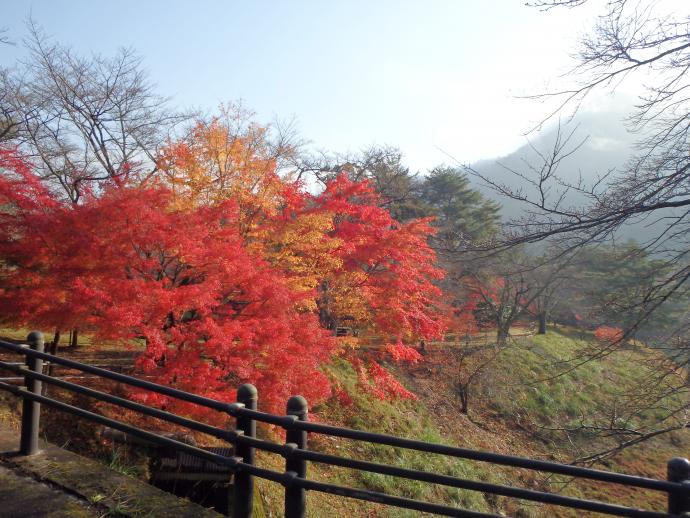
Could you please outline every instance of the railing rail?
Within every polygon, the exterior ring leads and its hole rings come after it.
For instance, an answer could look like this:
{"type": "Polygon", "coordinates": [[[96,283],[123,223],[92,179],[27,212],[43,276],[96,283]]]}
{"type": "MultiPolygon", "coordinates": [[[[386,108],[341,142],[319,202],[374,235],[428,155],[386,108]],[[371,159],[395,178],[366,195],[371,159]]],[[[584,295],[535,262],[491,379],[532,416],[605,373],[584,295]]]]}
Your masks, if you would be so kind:
{"type": "Polygon", "coordinates": [[[40,405],[45,405],[127,433],[153,443],[196,456],[225,467],[234,474],[232,516],[238,518],[251,517],[255,477],[277,482],[285,487],[285,517],[290,518],[302,517],[306,515],[307,491],[316,491],[445,516],[468,517],[492,517],[496,515],[410,499],[367,490],[341,486],[307,479],[307,463],[313,462],[530,501],[616,516],[655,518],[683,516],[690,512],[690,461],[683,458],[672,458],[668,464],[668,481],[514,456],[455,447],[323,424],[308,421],[307,401],[296,395],[287,402],[286,416],[257,411],[257,391],[252,385],[239,387],[236,403],[223,402],[43,352],[42,333],[32,332],[27,339],[29,346],[0,341],[0,350],[24,355],[27,364],[0,360],[0,367],[24,378],[24,387],[0,381],[0,388],[23,399],[20,453],[28,456],[37,452],[40,405]],[[667,511],[637,509],[621,505],[567,496],[561,494],[466,479],[369,461],[349,459],[308,449],[308,432],[452,457],[605,482],[663,492],[668,495],[667,511]],[[44,361],[212,409],[236,418],[235,430],[220,428],[43,373],[44,361]],[[42,383],[48,384],[221,439],[233,445],[234,455],[228,457],[106,417],[41,394],[42,383]],[[256,422],[272,424],[287,430],[285,445],[256,438],[256,422]],[[281,455],[285,460],[285,471],[279,472],[255,466],[255,450],[281,455]]]}

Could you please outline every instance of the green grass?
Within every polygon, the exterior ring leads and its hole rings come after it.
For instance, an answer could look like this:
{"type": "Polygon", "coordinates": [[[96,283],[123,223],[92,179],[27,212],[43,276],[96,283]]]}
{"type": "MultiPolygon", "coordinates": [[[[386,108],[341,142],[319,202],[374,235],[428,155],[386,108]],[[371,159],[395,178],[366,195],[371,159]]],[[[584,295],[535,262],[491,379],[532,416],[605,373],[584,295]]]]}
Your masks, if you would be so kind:
{"type": "Polygon", "coordinates": [[[134,478],[140,478],[146,471],[146,466],[142,462],[141,456],[137,456],[140,458],[133,459],[128,452],[128,448],[114,445],[110,452],[107,464],[109,468],[123,475],[134,478]]]}
{"type": "MultiPolygon", "coordinates": [[[[505,350],[477,384],[472,417],[477,427],[467,426],[467,420],[459,415],[452,425],[457,428],[456,439],[472,444],[476,438],[484,441],[485,449],[494,450],[487,441],[494,423],[505,433],[503,444],[515,444],[516,448],[502,451],[522,456],[548,458],[552,453],[564,462],[610,444],[585,431],[565,433],[551,428],[608,423],[612,406],[617,404],[622,417],[631,407],[629,392],[650,373],[656,352],[633,345],[624,347],[612,356],[586,362],[572,369],[570,361],[593,343],[590,335],[567,329],[545,335],[519,338],[515,345],[505,350]]],[[[362,443],[349,444],[339,440],[332,443],[322,440],[311,446],[341,455],[476,480],[561,491],[572,496],[605,500],[652,509],[663,509],[663,499],[658,494],[578,481],[566,483],[558,478],[507,470],[500,467],[362,443]]],[[[348,362],[338,359],[327,369],[332,378],[351,395],[354,404],[345,409],[334,400],[316,409],[318,417],[327,422],[361,429],[445,444],[454,443],[441,432],[435,416],[422,401],[381,401],[362,393],[355,372],[348,362]]],[[[519,517],[579,516],[578,512],[452,489],[369,473],[355,473],[310,465],[310,475],[334,483],[486,512],[502,512],[519,517]]],[[[690,435],[685,431],[662,437],[629,450],[598,467],[611,470],[662,478],[666,460],[675,455],[683,455],[690,445],[690,435]]],[[[353,516],[419,516],[415,513],[390,508],[361,506],[344,512],[333,503],[322,502],[310,493],[310,509],[314,517],[348,513],[353,516]]],[[[664,406],[677,404],[679,396],[673,396],[630,417],[629,425],[651,424],[666,417],[664,406]]]]}
{"type": "MultiPolygon", "coordinates": [[[[329,422],[338,421],[346,426],[379,433],[383,433],[436,443],[446,443],[423,402],[416,401],[383,401],[363,393],[357,385],[357,375],[348,361],[338,359],[328,368],[328,372],[351,396],[354,404],[343,409],[335,400],[317,409],[329,422]]],[[[328,480],[350,486],[421,500],[446,504],[479,511],[490,511],[490,505],[480,493],[449,488],[373,473],[338,470],[337,475],[329,474],[328,480]]],[[[337,454],[375,462],[478,480],[486,479],[488,474],[472,462],[420,452],[361,442],[339,441],[337,454]]],[[[380,508],[380,515],[402,517],[420,514],[392,508],[380,508]]],[[[310,473],[322,478],[325,472],[320,472],[317,466],[310,473]]],[[[316,447],[323,446],[318,442],[316,447]]]]}
{"type": "MultiPolygon", "coordinates": [[[[591,422],[610,418],[612,408],[619,407],[621,416],[630,418],[629,424],[637,426],[658,421],[667,416],[664,403],[677,404],[679,396],[671,396],[659,404],[649,406],[632,417],[627,415],[632,405],[640,406],[638,400],[632,401],[631,394],[637,390],[637,383],[651,375],[649,359],[653,352],[631,346],[612,355],[578,364],[575,359],[587,343],[572,334],[550,332],[549,334],[520,339],[515,346],[507,349],[500,357],[485,384],[485,390],[489,385],[502,386],[502,390],[495,390],[490,405],[505,417],[523,414],[538,425],[547,426],[556,423],[573,427],[584,421],[591,422]]],[[[657,393],[651,389],[644,399],[649,402],[657,393]]]]}
{"type": "MultiPolygon", "coordinates": [[[[516,424],[515,436],[522,435],[534,449],[534,453],[525,452],[521,455],[535,456],[549,452],[565,462],[618,445],[616,436],[605,438],[581,426],[655,427],[668,418],[669,409],[683,406],[683,392],[661,398],[658,402],[652,403],[667,387],[659,387],[647,381],[661,357],[659,353],[635,344],[622,347],[613,354],[576,365],[572,360],[593,344],[591,336],[570,330],[517,339],[515,346],[505,349],[477,387],[483,407],[495,413],[497,419],[516,424]],[[645,388],[644,393],[639,391],[641,380],[645,388]]],[[[666,461],[673,456],[686,456],[690,443],[690,433],[686,430],[663,436],[626,450],[598,466],[604,469],[664,479],[666,461]]],[[[663,498],[653,492],[631,491],[623,487],[577,481],[564,486],[564,493],[574,496],[612,501],[627,505],[663,510],[663,498]]],[[[558,516],[580,516],[577,512],[558,510],[558,516]]],[[[547,486],[554,490],[561,488],[555,476],[547,486]]],[[[680,376],[676,383],[683,385],[680,376]]]]}

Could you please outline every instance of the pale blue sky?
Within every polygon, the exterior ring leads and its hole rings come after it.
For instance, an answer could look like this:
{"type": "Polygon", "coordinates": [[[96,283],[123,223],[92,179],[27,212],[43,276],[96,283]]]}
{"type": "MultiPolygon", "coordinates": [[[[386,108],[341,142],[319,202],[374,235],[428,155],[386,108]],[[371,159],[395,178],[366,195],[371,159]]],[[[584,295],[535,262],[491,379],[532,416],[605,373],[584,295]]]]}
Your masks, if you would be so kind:
{"type": "MultiPolygon", "coordinates": [[[[240,99],[258,114],[259,121],[296,117],[300,133],[316,148],[340,151],[355,150],[374,143],[399,146],[414,169],[426,169],[448,159],[438,147],[465,162],[502,155],[524,143],[522,135],[543,112],[537,103],[515,99],[514,95],[540,91],[567,66],[567,55],[578,35],[591,22],[592,8],[543,12],[524,6],[524,0],[312,1],[119,1],[115,2],[39,0],[27,1],[1,0],[0,26],[9,29],[8,36],[18,43],[26,32],[24,23],[29,15],[50,35],[81,52],[112,53],[118,46],[131,46],[138,50],[159,90],[180,105],[214,109],[220,102],[240,99]]],[[[0,46],[0,65],[9,66],[22,54],[21,46],[0,46]]]]}

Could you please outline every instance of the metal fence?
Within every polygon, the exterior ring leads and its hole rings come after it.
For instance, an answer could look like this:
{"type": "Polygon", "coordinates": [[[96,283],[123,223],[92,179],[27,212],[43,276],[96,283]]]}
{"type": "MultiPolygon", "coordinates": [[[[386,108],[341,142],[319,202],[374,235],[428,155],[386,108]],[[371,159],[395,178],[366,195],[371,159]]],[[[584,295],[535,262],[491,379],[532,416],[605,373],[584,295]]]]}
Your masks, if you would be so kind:
{"type": "Polygon", "coordinates": [[[237,402],[222,402],[43,352],[43,335],[34,331],[27,338],[28,346],[0,341],[0,349],[25,356],[26,363],[0,361],[0,367],[24,377],[24,387],[0,381],[0,388],[23,399],[20,454],[31,455],[37,453],[40,408],[42,404],[124,432],[159,445],[190,454],[228,468],[234,474],[232,516],[238,518],[251,517],[255,476],[280,484],[285,488],[285,517],[290,518],[305,517],[307,508],[307,491],[314,491],[445,516],[464,517],[499,517],[491,514],[312,480],[307,477],[307,462],[314,462],[467,490],[615,516],[657,518],[675,516],[690,516],[690,460],[675,457],[668,462],[668,480],[660,480],[552,462],[454,447],[317,423],[308,421],[307,401],[299,395],[287,401],[286,416],[257,411],[257,390],[251,385],[242,385],[237,392],[237,402]],[[308,433],[337,437],[439,455],[616,484],[665,493],[668,498],[667,510],[643,510],[615,504],[572,497],[554,493],[490,483],[367,461],[351,459],[307,449],[308,433]],[[225,456],[129,425],[40,394],[43,382],[218,438],[231,444],[234,449],[234,456],[225,456]],[[235,418],[235,430],[229,430],[213,426],[42,373],[44,361],[205,407],[235,418]],[[286,442],[280,444],[256,438],[256,422],[272,424],[286,430],[286,442]],[[277,454],[285,459],[285,471],[278,472],[255,465],[255,450],[277,454]]]}

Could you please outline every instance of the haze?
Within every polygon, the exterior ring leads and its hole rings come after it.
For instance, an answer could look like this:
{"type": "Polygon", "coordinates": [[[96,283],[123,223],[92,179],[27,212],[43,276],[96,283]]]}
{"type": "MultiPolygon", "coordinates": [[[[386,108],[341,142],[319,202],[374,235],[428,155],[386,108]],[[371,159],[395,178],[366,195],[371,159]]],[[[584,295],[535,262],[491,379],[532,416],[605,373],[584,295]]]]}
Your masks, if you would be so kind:
{"type": "MultiPolygon", "coordinates": [[[[153,81],[178,104],[212,111],[220,102],[240,99],[264,121],[295,118],[302,136],[311,141],[314,148],[341,151],[354,150],[373,144],[390,144],[401,148],[411,169],[427,169],[449,159],[445,152],[465,162],[504,155],[525,143],[523,134],[544,114],[538,103],[515,98],[520,95],[543,91],[569,66],[568,53],[598,8],[540,11],[515,0],[496,2],[413,1],[345,2],[204,2],[196,8],[189,2],[160,1],[107,3],[34,1],[4,3],[1,24],[10,40],[19,44],[26,33],[25,23],[29,16],[57,41],[74,47],[78,52],[112,54],[119,46],[131,46],[140,53],[153,81]]],[[[11,66],[23,52],[22,45],[2,46],[0,65],[11,66]]]]}

